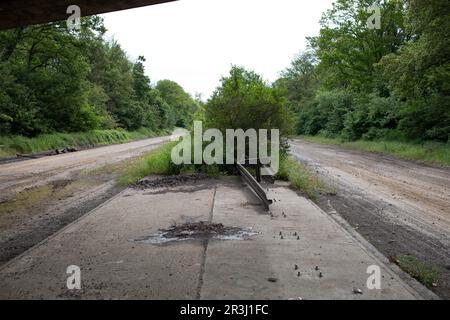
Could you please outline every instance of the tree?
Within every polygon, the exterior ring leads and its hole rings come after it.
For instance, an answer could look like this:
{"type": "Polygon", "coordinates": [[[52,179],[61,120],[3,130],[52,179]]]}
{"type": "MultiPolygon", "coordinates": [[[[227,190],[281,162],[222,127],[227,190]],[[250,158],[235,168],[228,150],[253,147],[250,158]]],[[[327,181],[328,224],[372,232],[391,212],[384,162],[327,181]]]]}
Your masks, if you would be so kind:
{"type": "Polygon", "coordinates": [[[91,126],[96,124],[96,119],[94,114],[87,103],[86,89],[87,85],[86,76],[90,70],[85,57],[79,53],[80,38],[66,31],[61,23],[53,23],[44,25],[21,28],[2,32],[0,37],[1,59],[2,69],[10,75],[9,80],[0,84],[0,90],[3,96],[7,95],[10,102],[1,105],[1,113],[10,117],[9,128],[10,133],[34,135],[42,132],[70,130],[77,128],[84,130],[84,125],[91,126]],[[24,97],[16,94],[20,87],[24,97]],[[25,117],[24,112],[28,113],[25,117]]]}
{"type": "Polygon", "coordinates": [[[241,129],[246,130],[252,128],[257,130],[262,129],[280,129],[280,136],[285,136],[291,133],[292,128],[288,111],[286,107],[286,101],[283,91],[276,87],[268,85],[259,75],[252,71],[248,71],[241,67],[233,66],[228,76],[221,79],[221,84],[215,91],[206,104],[205,109],[205,114],[207,127],[216,128],[223,131],[226,129],[241,129]]]}
{"type": "MultiPolygon", "coordinates": [[[[105,29],[102,20],[98,15],[82,19],[82,27],[80,31],[71,31],[66,28],[65,22],[57,22],[34,26],[24,27],[0,32],[0,135],[17,134],[32,136],[47,132],[82,131],[96,129],[107,129],[120,127],[129,130],[134,130],[144,126],[154,130],[169,128],[175,124],[176,118],[171,106],[166,103],[157,90],[151,87],[150,79],[146,76],[144,67],[145,57],[140,57],[135,61],[130,61],[126,53],[117,42],[104,40],[105,29]]],[[[190,109],[183,114],[184,118],[191,113],[190,109]]]]}
{"type": "Polygon", "coordinates": [[[449,18],[450,12],[450,3],[445,0],[424,1],[420,0],[409,0],[408,18],[409,22],[408,28],[413,35],[413,39],[405,43],[398,52],[384,57],[379,66],[388,82],[391,90],[398,98],[405,102],[400,123],[400,129],[406,133],[410,138],[431,139],[446,141],[450,138],[450,99],[449,95],[450,89],[449,81],[450,77],[450,22],[449,18]]]}
{"type": "Polygon", "coordinates": [[[187,93],[184,90],[180,85],[173,81],[167,80],[162,80],[157,82],[156,88],[160,93],[162,98],[166,101],[168,105],[172,110],[175,116],[175,125],[179,127],[187,127],[191,125],[193,119],[193,115],[197,112],[198,105],[194,99],[187,93]]]}
{"type": "Polygon", "coordinates": [[[406,41],[410,38],[410,34],[405,30],[405,13],[403,1],[397,0],[386,1],[382,0],[337,0],[333,5],[322,17],[320,22],[321,28],[319,36],[309,38],[309,42],[320,62],[318,69],[321,75],[323,85],[330,90],[339,87],[346,88],[350,87],[358,90],[373,91],[374,65],[385,55],[396,51],[406,41]],[[375,30],[367,28],[367,21],[371,14],[366,9],[375,4],[380,7],[382,22],[381,30],[375,30]]]}
{"type": "Polygon", "coordinates": [[[318,84],[317,69],[316,71],[317,60],[311,49],[300,54],[292,61],[291,66],[282,72],[282,77],[275,84],[286,91],[290,110],[297,113],[306,107],[314,97],[318,84]]]}
{"type": "Polygon", "coordinates": [[[389,0],[337,0],[330,9],[325,12],[321,20],[321,29],[318,36],[309,38],[309,49],[295,59],[277,83],[286,89],[290,107],[297,115],[297,133],[322,134],[329,136],[340,136],[347,139],[405,138],[419,140],[428,139],[448,141],[450,132],[450,102],[448,97],[450,72],[449,60],[450,54],[449,40],[450,36],[449,3],[444,0],[389,0]],[[375,4],[381,11],[381,28],[373,30],[365,26],[370,14],[366,9],[375,4]]]}

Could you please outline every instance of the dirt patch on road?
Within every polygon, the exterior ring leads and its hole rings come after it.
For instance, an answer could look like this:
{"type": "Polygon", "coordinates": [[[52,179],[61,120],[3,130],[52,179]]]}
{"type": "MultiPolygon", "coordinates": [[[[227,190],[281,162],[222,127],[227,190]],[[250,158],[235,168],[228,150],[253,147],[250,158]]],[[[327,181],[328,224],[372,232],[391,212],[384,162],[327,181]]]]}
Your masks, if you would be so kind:
{"type": "Polygon", "coordinates": [[[0,203],[0,231],[7,229],[18,223],[22,222],[35,216],[45,212],[46,208],[55,202],[70,198],[75,197],[77,193],[100,184],[99,182],[91,181],[87,179],[75,180],[63,179],[65,180],[56,180],[44,185],[28,188],[18,193],[15,198],[0,203]]]}
{"type": "Polygon", "coordinates": [[[28,188],[18,193],[15,198],[0,203],[0,265],[8,261],[41,241],[94,208],[119,192],[124,188],[115,187],[107,178],[96,176],[95,177],[80,175],[69,179],[55,180],[44,185],[28,188]]]}
{"type": "Polygon", "coordinates": [[[134,184],[132,187],[136,189],[164,188],[168,188],[188,184],[195,184],[199,182],[204,182],[212,178],[211,177],[203,174],[197,173],[192,174],[172,176],[157,178],[152,177],[146,178],[134,184]]]}
{"type": "Polygon", "coordinates": [[[435,286],[431,286],[427,284],[430,289],[442,298],[450,299],[450,262],[448,258],[448,248],[442,243],[433,238],[417,232],[413,228],[389,221],[383,214],[383,206],[392,210],[396,209],[381,201],[377,202],[369,199],[352,195],[341,191],[336,195],[321,196],[317,203],[322,209],[332,215],[338,214],[344,218],[350,225],[356,231],[360,234],[385,256],[392,262],[398,264],[399,257],[406,256],[414,257],[419,261],[428,264],[436,269],[438,274],[435,286]]]}
{"type": "Polygon", "coordinates": [[[83,215],[118,193],[126,187],[117,186],[115,181],[121,171],[149,151],[154,149],[166,140],[166,138],[153,138],[128,143],[108,146],[51,157],[46,157],[18,162],[0,164],[0,265],[25,251],[83,215]]]}
{"type": "Polygon", "coordinates": [[[221,240],[246,240],[258,233],[249,228],[245,228],[234,226],[225,226],[220,223],[215,223],[200,221],[200,222],[180,224],[181,225],[175,225],[167,229],[160,229],[159,232],[153,235],[139,239],[132,240],[139,243],[153,244],[158,245],[190,240],[208,240],[212,239],[221,240]]]}

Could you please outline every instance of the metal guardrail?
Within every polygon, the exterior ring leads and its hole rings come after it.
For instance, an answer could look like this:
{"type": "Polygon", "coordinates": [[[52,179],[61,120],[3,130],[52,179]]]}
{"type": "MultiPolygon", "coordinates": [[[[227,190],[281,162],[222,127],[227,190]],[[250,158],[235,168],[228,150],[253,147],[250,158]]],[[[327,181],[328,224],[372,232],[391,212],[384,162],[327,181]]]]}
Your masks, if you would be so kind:
{"type": "Polygon", "coordinates": [[[269,206],[271,205],[273,201],[272,200],[267,198],[267,194],[266,193],[262,187],[256,180],[248,171],[245,167],[238,163],[237,164],[236,166],[240,174],[247,183],[255,193],[262,202],[264,206],[265,210],[269,211],[269,206]]]}

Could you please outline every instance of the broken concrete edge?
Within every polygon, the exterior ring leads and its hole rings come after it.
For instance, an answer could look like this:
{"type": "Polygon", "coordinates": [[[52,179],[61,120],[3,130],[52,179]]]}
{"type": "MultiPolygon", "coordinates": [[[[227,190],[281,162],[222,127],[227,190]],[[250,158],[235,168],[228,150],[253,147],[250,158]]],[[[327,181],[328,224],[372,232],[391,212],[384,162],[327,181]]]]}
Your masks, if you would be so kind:
{"type": "Polygon", "coordinates": [[[395,264],[393,263],[361,235],[337,212],[332,214],[327,213],[311,200],[306,199],[332,221],[337,224],[350,236],[355,239],[358,244],[365,252],[376,260],[387,266],[392,273],[401,279],[404,283],[407,290],[420,299],[429,300],[441,300],[441,298],[422,284],[401,269],[395,264]]]}
{"type": "Polygon", "coordinates": [[[64,227],[35,245],[25,251],[19,255],[10,260],[4,264],[0,266],[0,272],[1,272],[8,267],[21,259],[25,256],[28,255],[64,232],[71,227],[76,224],[80,221],[92,215],[97,211],[108,204],[112,201],[119,197],[123,194],[128,191],[128,187],[114,196],[108,199],[90,211],[81,216],[64,227]]]}

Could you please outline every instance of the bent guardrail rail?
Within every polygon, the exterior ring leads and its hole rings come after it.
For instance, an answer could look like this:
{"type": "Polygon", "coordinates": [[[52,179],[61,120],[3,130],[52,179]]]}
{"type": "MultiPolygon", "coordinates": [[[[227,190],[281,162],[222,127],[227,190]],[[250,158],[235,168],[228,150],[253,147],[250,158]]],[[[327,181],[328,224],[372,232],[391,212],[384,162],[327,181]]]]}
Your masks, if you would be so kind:
{"type": "Polygon", "coordinates": [[[264,207],[267,211],[269,210],[269,206],[271,205],[273,201],[272,200],[267,198],[267,194],[266,193],[260,184],[256,180],[248,171],[242,164],[237,163],[236,166],[239,173],[247,184],[249,185],[254,192],[262,202],[264,207]]]}

